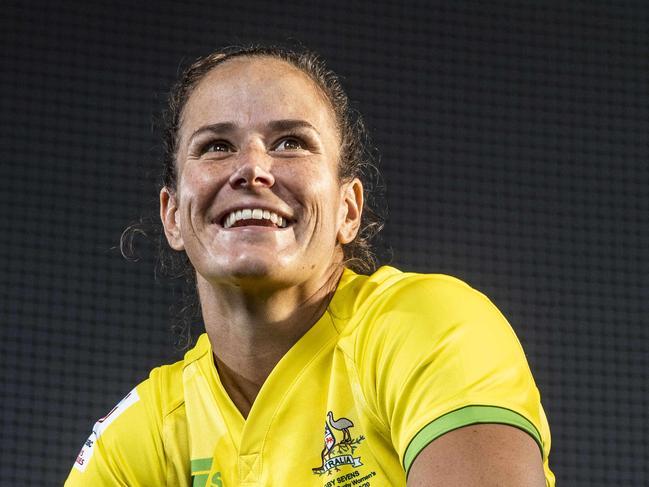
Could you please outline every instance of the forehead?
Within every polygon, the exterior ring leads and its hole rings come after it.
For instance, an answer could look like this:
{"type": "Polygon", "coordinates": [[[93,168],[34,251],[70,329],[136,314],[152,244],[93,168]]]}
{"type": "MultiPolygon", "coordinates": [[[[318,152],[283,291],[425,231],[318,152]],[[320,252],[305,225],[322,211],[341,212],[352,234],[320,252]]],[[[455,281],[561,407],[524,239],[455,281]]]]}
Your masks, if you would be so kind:
{"type": "Polygon", "coordinates": [[[316,83],[307,75],[289,63],[278,59],[267,57],[241,57],[226,61],[206,74],[191,94],[183,111],[181,131],[193,128],[202,124],[229,121],[241,126],[257,125],[274,120],[283,119],[304,119],[317,128],[326,130],[335,127],[333,112],[329,102],[316,83]]]}

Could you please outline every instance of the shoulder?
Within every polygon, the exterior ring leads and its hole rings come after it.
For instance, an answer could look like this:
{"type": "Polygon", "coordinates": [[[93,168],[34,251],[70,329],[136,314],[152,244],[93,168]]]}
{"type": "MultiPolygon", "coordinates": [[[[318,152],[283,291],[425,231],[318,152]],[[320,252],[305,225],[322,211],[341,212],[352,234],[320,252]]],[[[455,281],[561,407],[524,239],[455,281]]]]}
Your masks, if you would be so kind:
{"type": "MultiPolygon", "coordinates": [[[[151,428],[160,429],[165,418],[184,404],[182,381],[183,360],[172,364],[160,366],[151,370],[149,377],[136,386],[111,412],[108,417],[112,417],[111,423],[128,425],[129,429],[131,420],[136,420],[138,428],[151,428]]],[[[100,431],[108,431],[108,423],[100,431]]]]}
{"type": "Polygon", "coordinates": [[[193,347],[186,352],[183,359],[174,363],[157,367],[150,372],[148,379],[141,383],[137,388],[144,396],[145,402],[151,413],[160,419],[163,419],[174,413],[180,408],[184,407],[185,395],[183,376],[185,369],[191,364],[200,360],[203,356],[211,351],[207,334],[203,333],[193,347]]]}
{"type": "Polygon", "coordinates": [[[407,377],[427,377],[437,385],[447,389],[473,383],[499,370],[505,377],[513,368],[519,373],[531,376],[524,352],[512,328],[504,316],[486,296],[459,279],[447,275],[403,273],[393,268],[381,268],[377,273],[364,279],[359,285],[354,311],[342,334],[339,346],[355,366],[370,395],[379,391],[375,388],[383,386],[397,392],[402,391],[407,377]]]}
{"type": "MultiPolygon", "coordinates": [[[[171,470],[179,470],[174,459],[170,457],[167,443],[178,438],[168,438],[169,432],[180,438],[187,436],[182,432],[184,421],[184,405],[182,375],[184,360],[173,364],[156,367],[150,372],[149,377],[135,387],[104,416],[96,421],[87,440],[83,444],[66,485],[84,485],[95,484],[100,485],[124,482],[130,485],[164,485],[171,470]],[[134,464],[131,460],[135,458],[139,459],[134,464]]],[[[180,446],[174,444],[172,450],[177,450],[180,446]]]]}
{"type": "Polygon", "coordinates": [[[182,362],[171,365],[158,367],[152,370],[148,378],[135,387],[104,416],[96,421],[75,465],[77,469],[83,471],[98,449],[104,452],[120,451],[132,449],[136,451],[144,447],[155,447],[156,441],[147,441],[158,437],[165,417],[182,403],[182,383],[177,380],[182,362]]]}
{"type": "Polygon", "coordinates": [[[506,319],[493,303],[483,294],[457,278],[442,274],[430,274],[404,273],[389,267],[383,267],[373,275],[366,278],[359,283],[356,294],[356,301],[350,322],[349,332],[356,335],[358,345],[367,340],[375,342],[377,338],[385,339],[390,337],[397,339],[406,335],[416,342],[417,337],[424,338],[428,341],[434,338],[451,334],[458,337],[470,334],[474,336],[497,334],[503,334],[510,338],[514,335],[506,319]]]}
{"type": "Polygon", "coordinates": [[[391,434],[395,447],[408,467],[419,445],[425,445],[447,431],[474,423],[499,423],[512,425],[529,433],[545,451],[546,457],[549,446],[549,431],[540,403],[540,398],[521,345],[507,320],[487,297],[459,279],[444,275],[406,274],[393,270],[367,293],[354,314],[355,325],[347,327],[346,354],[354,368],[366,405],[391,434]]]}
{"type": "Polygon", "coordinates": [[[422,306],[431,306],[463,302],[467,300],[488,301],[486,297],[463,281],[455,277],[443,274],[429,274],[402,272],[395,268],[388,266],[383,266],[373,274],[368,276],[354,274],[347,270],[341,282],[346,299],[346,305],[356,313],[378,308],[383,309],[387,304],[391,307],[404,308],[416,302],[420,310],[422,306]]]}
{"type": "Polygon", "coordinates": [[[139,385],[138,387],[145,396],[145,400],[152,413],[162,419],[164,418],[184,404],[184,399],[182,377],[182,373],[185,362],[184,360],[154,368],[150,373],[149,378],[139,385]]]}

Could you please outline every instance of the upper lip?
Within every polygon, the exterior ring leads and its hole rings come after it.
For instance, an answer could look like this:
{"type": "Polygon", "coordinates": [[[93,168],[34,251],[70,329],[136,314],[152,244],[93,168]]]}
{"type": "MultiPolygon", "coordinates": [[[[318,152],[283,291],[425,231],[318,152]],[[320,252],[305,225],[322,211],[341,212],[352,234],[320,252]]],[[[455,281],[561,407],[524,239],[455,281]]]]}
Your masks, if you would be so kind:
{"type": "Polygon", "coordinates": [[[273,212],[280,216],[289,224],[293,222],[293,218],[285,211],[276,207],[267,204],[252,202],[234,205],[220,212],[212,221],[222,226],[227,215],[235,211],[247,209],[259,209],[273,212]]]}

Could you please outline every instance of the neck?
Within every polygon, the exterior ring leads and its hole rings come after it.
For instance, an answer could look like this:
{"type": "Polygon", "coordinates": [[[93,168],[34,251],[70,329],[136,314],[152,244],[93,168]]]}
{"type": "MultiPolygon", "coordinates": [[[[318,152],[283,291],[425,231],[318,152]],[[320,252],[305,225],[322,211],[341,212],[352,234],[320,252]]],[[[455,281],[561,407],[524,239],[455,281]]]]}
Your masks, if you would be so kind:
{"type": "Polygon", "coordinates": [[[298,340],[311,328],[324,312],[335,290],[343,268],[337,265],[330,268],[316,281],[295,286],[262,291],[248,289],[244,287],[211,283],[197,274],[197,284],[205,326],[215,355],[215,362],[223,385],[237,407],[245,417],[261,387],[272,370],[279,361],[298,340]]]}

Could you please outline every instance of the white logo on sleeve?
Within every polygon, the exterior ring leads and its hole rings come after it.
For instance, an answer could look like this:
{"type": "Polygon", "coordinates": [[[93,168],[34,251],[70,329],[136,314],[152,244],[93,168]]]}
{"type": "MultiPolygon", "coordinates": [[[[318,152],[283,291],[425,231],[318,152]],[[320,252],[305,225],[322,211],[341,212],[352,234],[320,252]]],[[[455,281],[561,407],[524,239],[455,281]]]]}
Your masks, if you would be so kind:
{"type": "Polygon", "coordinates": [[[139,400],[139,396],[135,388],[124,397],[108,414],[98,420],[93,427],[92,432],[84,444],[73,466],[80,471],[85,471],[88,463],[92,457],[95,443],[110,424],[125,411],[139,400]]]}

